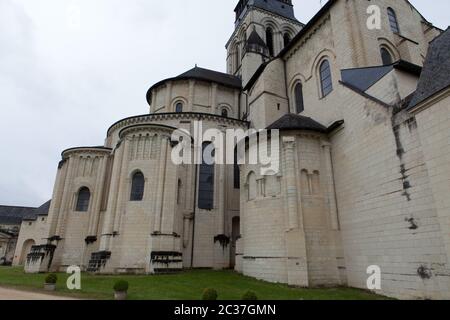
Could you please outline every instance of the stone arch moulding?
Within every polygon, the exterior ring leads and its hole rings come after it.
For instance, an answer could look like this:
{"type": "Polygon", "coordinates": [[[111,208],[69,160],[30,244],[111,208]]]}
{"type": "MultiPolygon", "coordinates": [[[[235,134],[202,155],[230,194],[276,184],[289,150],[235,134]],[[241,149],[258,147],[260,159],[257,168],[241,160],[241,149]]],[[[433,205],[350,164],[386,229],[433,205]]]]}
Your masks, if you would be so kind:
{"type": "Polygon", "coordinates": [[[234,112],[232,107],[229,104],[225,103],[219,103],[217,107],[216,113],[221,116],[223,108],[224,109],[226,109],[228,113],[228,117],[232,117],[234,116],[234,112]]]}
{"type": "Polygon", "coordinates": [[[283,24],[280,28],[280,30],[283,36],[287,33],[290,36],[291,42],[294,37],[295,37],[296,33],[296,32],[291,26],[287,24],[283,24]]]}
{"type": "Polygon", "coordinates": [[[90,194],[90,199],[87,212],[90,212],[92,207],[91,204],[92,204],[92,200],[94,196],[94,189],[90,183],[85,181],[80,181],[75,184],[75,188],[73,193],[72,198],[70,209],[71,212],[76,212],[76,209],[78,197],[79,193],[82,188],[86,188],[89,190],[90,194]]]}
{"type": "Polygon", "coordinates": [[[273,32],[275,33],[280,31],[280,26],[278,22],[274,19],[270,17],[266,17],[262,19],[260,24],[264,26],[264,29],[271,28],[272,28],[273,32]]]}
{"type": "Polygon", "coordinates": [[[317,55],[311,67],[311,77],[315,77],[316,81],[316,85],[317,95],[320,99],[324,98],[322,95],[322,87],[320,75],[320,67],[322,63],[326,60],[329,62],[333,86],[333,88],[336,82],[341,79],[335,71],[335,67],[336,63],[335,62],[336,56],[334,52],[328,49],[324,49],[317,55]]]}
{"type": "Polygon", "coordinates": [[[321,63],[324,61],[322,60],[328,59],[333,66],[334,66],[336,55],[332,50],[328,49],[324,49],[318,54],[316,56],[311,66],[310,76],[308,78],[312,77],[316,75],[321,63]]]}
{"type": "Polygon", "coordinates": [[[170,109],[169,113],[170,112],[176,112],[176,105],[178,102],[182,102],[183,106],[183,108],[185,111],[188,104],[188,100],[185,98],[181,96],[176,96],[178,97],[173,98],[171,102],[170,109]]]}
{"type": "Polygon", "coordinates": [[[397,61],[401,59],[399,52],[396,47],[390,40],[386,38],[380,37],[379,39],[378,37],[379,48],[385,48],[391,55],[393,59],[393,61],[397,61]]]}
{"type": "Polygon", "coordinates": [[[306,79],[303,74],[299,73],[297,73],[297,74],[293,76],[289,83],[288,88],[288,96],[289,110],[292,112],[296,111],[295,110],[295,93],[294,91],[297,84],[301,83],[304,89],[306,81],[306,79]]]}

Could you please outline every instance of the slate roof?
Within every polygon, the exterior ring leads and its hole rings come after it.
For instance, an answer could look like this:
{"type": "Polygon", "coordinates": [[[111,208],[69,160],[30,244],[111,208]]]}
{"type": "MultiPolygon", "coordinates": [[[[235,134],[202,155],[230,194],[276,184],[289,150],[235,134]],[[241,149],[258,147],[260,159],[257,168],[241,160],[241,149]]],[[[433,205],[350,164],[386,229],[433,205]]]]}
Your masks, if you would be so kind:
{"type": "Polygon", "coordinates": [[[281,130],[301,130],[314,131],[324,133],[327,131],[327,128],[314,120],[308,117],[303,116],[295,114],[290,113],[283,116],[267,127],[268,130],[278,129],[281,130]]]}
{"type": "Polygon", "coordinates": [[[248,39],[247,38],[247,43],[249,44],[253,44],[258,45],[263,47],[267,47],[266,43],[265,43],[256,31],[257,30],[253,30],[248,39]]]}
{"type": "Polygon", "coordinates": [[[341,70],[342,83],[343,82],[363,92],[367,91],[371,87],[386,75],[394,69],[401,70],[415,75],[420,76],[422,70],[421,67],[408,62],[406,61],[400,60],[390,65],[370,67],[349,69],[341,70]]]}
{"type": "Polygon", "coordinates": [[[204,81],[217,83],[225,86],[238,89],[242,89],[242,80],[238,77],[229,74],[202,68],[197,66],[175,77],[166,79],[159,82],[155,84],[148,90],[147,95],[147,100],[148,104],[151,104],[152,94],[152,90],[157,87],[168,81],[179,80],[185,80],[194,79],[204,81]]]}
{"type": "Polygon", "coordinates": [[[202,68],[196,66],[192,69],[186,72],[179,75],[174,79],[183,79],[185,78],[202,80],[214,82],[227,86],[234,87],[239,89],[242,88],[242,82],[240,78],[229,74],[224,73],[202,68]]]}
{"type": "Polygon", "coordinates": [[[20,225],[23,220],[36,220],[38,215],[48,215],[51,200],[44,204],[38,208],[29,207],[9,206],[0,206],[0,224],[11,225],[20,225]]]}
{"type": "Polygon", "coordinates": [[[436,94],[449,87],[450,87],[450,27],[431,42],[424,66],[422,74],[419,81],[418,87],[408,107],[412,108],[436,94]]]}
{"type": "Polygon", "coordinates": [[[294,13],[293,6],[278,0],[241,0],[238,4],[235,10],[237,14],[240,9],[238,18],[242,17],[243,14],[245,14],[247,6],[253,6],[279,15],[286,18],[297,21],[294,13]]]}

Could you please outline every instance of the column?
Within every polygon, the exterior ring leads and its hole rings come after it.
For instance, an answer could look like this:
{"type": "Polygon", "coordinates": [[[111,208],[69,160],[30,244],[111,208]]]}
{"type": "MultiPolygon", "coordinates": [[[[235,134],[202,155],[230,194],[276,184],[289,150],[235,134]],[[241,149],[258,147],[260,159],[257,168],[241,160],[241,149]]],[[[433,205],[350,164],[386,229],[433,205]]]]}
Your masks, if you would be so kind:
{"type": "Polygon", "coordinates": [[[160,154],[159,160],[158,179],[157,191],[155,205],[155,219],[154,232],[161,232],[162,224],[163,205],[164,195],[164,189],[166,170],[167,155],[168,143],[169,143],[168,138],[162,137],[160,154]]]}
{"type": "Polygon", "coordinates": [[[166,85],[166,97],[165,102],[166,112],[173,112],[171,104],[172,96],[172,82],[168,82],[166,85]]]}
{"type": "Polygon", "coordinates": [[[218,109],[217,91],[218,86],[216,83],[212,83],[211,86],[211,111],[213,114],[218,113],[220,114],[220,112],[218,109]]]}
{"type": "Polygon", "coordinates": [[[286,189],[287,193],[286,196],[287,200],[288,220],[288,227],[290,230],[299,228],[298,209],[298,192],[296,182],[295,157],[295,137],[283,137],[283,143],[285,158],[285,172],[284,174],[286,182],[286,189]]]}
{"type": "Polygon", "coordinates": [[[62,237],[63,237],[65,226],[64,227],[65,221],[66,211],[68,211],[72,193],[70,189],[71,181],[73,173],[74,161],[73,157],[68,159],[69,162],[67,175],[65,180],[64,187],[63,195],[61,203],[61,208],[59,213],[58,222],[56,230],[56,235],[62,237]]]}
{"type": "Polygon", "coordinates": [[[189,87],[188,104],[188,112],[193,112],[195,95],[195,80],[189,80],[189,87]]]}
{"type": "Polygon", "coordinates": [[[123,159],[121,165],[121,169],[119,177],[119,181],[118,192],[116,196],[117,198],[117,203],[115,207],[114,224],[113,232],[119,232],[120,224],[122,213],[124,198],[129,197],[129,195],[124,195],[126,188],[126,183],[128,179],[128,175],[127,168],[129,163],[128,158],[130,150],[130,141],[125,136],[124,141],[123,159]]]}
{"type": "Polygon", "coordinates": [[[100,248],[101,251],[107,251],[109,248],[110,239],[113,232],[113,226],[117,203],[117,195],[119,186],[119,182],[121,171],[122,164],[124,153],[124,146],[119,146],[115,151],[113,162],[113,167],[111,177],[111,184],[109,193],[107,209],[103,223],[102,233],[101,237],[100,248]]]}
{"type": "Polygon", "coordinates": [[[327,191],[330,214],[330,218],[332,230],[339,230],[340,226],[338,212],[336,195],[335,188],[333,167],[331,153],[331,144],[327,142],[322,142],[323,153],[325,158],[326,173],[328,181],[327,182],[327,191]]]}
{"type": "Polygon", "coordinates": [[[90,230],[89,235],[93,236],[97,235],[98,229],[99,218],[101,209],[101,205],[103,193],[105,179],[106,173],[107,155],[105,155],[100,161],[99,170],[97,174],[96,191],[96,196],[93,213],[93,217],[90,230]]]}
{"type": "Polygon", "coordinates": [[[56,236],[56,231],[60,212],[61,208],[61,204],[64,191],[64,185],[67,177],[68,167],[67,163],[66,166],[63,159],[60,164],[58,168],[51,204],[49,211],[49,231],[48,237],[56,236]]]}

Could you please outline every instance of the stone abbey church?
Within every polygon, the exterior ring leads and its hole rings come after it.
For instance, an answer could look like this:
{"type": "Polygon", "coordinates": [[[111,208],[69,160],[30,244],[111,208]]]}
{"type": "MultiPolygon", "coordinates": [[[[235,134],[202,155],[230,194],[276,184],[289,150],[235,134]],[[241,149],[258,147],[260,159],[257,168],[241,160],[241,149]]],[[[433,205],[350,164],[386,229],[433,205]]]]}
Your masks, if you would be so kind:
{"type": "Polygon", "coordinates": [[[104,146],[70,148],[63,152],[48,213],[41,213],[22,222],[13,264],[23,264],[27,272],[64,271],[68,266],[77,265],[89,272],[102,274],[119,273],[148,274],[174,272],[187,268],[233,269],[248,276],[301,287],[346,286],[367,289],[368,267],[375,265],[381,268],[381,294],[406,299],[450,299],[450,32],[433,27],[407,0],[329,0],[306,25],[296,20],[291,0],[240,0],[236,7],[235,30],[227,42],[227,74],[198,67],[153,85],[147,92],[149,112],[115,122],[108,130],[104,146]],[[280,171],[274,175],[261,175],[260,165],[175,165],[170,158],[174,144],[169,137],[176,128],[186,129],[193,137],[196,121],[202,121],[203,129],[280,129],[280,171]],[[381,28],[368,28],[368,6],[379,7],[381,28]]]}

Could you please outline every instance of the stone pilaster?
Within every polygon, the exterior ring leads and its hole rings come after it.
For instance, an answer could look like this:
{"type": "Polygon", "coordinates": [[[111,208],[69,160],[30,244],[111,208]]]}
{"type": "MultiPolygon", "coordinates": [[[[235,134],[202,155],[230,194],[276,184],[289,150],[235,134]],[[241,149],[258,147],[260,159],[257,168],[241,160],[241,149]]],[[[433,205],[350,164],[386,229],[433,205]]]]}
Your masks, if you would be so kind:
{"type": "Polygon", "coordinates": [[[189,87],[188,104],[188,112],[192,112],[193,111],[195,95],[195,80],[189,80],[189,87]]]}
{"type": "Polygon", "coordinates": [[[323,141],[322,143],[323,153],[325,161],[325,165],[327,181],[327,195],[328,201],[331,226],[332,230],[339,230],[340,226],[338,212],[335,188],[333,167],[331,155],[331,144],[327,142],[323,141]]]}
{"type": "Polygon", "coordinates": [[[114,218],[117,206],[117,202],[119,185],[119,178],[121,174],[121,171],[124,154],[124,146],[120,145],[115,151],[111,180],[111,187],[109,193],[107,210],[105,216],[103,224],[100,246],[100,250],[109,250],[110,244],[110,240],[112,236],[114,223],[114,218]]]}
{"type": "Polygon", "coordinates": [[[299,207],[301,207],[298,197],[297,175],[296,164],[296,144],[295,137],[283,137],[284,167],[284,178],[286,185],[286,200],[287,216],[286,246],[286,264],[287,268],[288,284],[304,287],[308,287],[309,283],[305,232],[303,229],[303,218],[299,207]]]}

